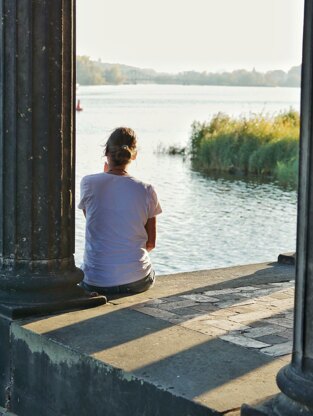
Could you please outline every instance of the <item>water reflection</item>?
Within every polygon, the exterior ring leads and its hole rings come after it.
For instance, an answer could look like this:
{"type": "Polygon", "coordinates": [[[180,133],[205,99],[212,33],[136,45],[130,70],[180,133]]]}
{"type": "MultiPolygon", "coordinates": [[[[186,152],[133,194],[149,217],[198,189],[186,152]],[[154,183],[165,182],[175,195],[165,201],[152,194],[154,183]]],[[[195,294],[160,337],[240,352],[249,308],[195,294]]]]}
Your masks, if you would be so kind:
{"type": "MultiPolygon", "coordinates": [[[[260,89],[212,88],[172,86],[153,87],[143,86],[123,86],[119,87],[81,87],[81,97],[84,110],[77,118],[77,202],[80,178],[85,174],[101,171],[103,162],[101,158],[104,140],[110,130],[119,125],[129,125],[138,132],[140,140],[139,156],[131,168],[131,174],[156,186],[162,205],[163,213],[159,218],[159,229],[157,249],[151,254],[158,274],[213,268],[270,260],[274,260],[279,253],[295,250],[296,216],[296,191],[284,188],[268,181],[261,182],[252,177],[248,180],[229,176],[219,177],[209,177],[193,170],[188,162],[179,157],[155,154],[158,145],[186,144],[191,124],[194,119],[203,120],[219,110],[233,114],[261,109],[278,111],[298,103],[295,89],[288,94],[288,89],[260,89]]],[[[78,265],[83,256],[84,220],[82,215],[78,210],[76,224],[76,256],[78,265]]]]}
{"type": "Polygon", "coordinates": [[[159,245],[158,250],[154,255],[154,260],[163,273],[170,269],[175,271],[211,268],[269,260],[274,260],[280,252],[289,251],[295,248],[296,192],[283,189],[274,184],[251,180],[207,177],[190,170],[190,166],[177,158],[163,157],[160,162],[163,166],[170,165],[181,165],[185,169],[174,169],[180,172],[180,177],[175,176],[170,183],[160,189],[160,196],[163,202],[164,217],[160,218],[159,245]]]}

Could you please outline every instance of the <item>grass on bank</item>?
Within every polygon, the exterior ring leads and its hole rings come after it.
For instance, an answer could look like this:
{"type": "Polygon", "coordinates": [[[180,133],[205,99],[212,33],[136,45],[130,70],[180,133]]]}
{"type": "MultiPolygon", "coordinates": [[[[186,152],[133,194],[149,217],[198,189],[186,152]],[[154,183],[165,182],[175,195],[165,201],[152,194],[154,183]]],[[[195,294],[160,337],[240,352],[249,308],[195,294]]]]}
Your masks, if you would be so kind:
{"type": "Polygon", "coordinates": [[[182,147],[178,145],[172,145],[167,147],[161,144],[159,144],[156,149],[155,152],[155,153],[160,155],[164,154],[174,156],[178,155],[179,156],[186,156],[187,154],[187,149],[186,147],[182,147]]]}
{"type": "Polygon", "coordinates": [[[192,132],[190,140],[190,152],[193,165],[196,169],[209,173],[229,173],[245,175],[251,174],[266,177],[271,177],[283,184],[295,186],[297,182],[298,170],[298,155],[300,120],[299,113],[293,110],[289,110],[272,117],[261,114],[253,115],[249,118],[243,117],[236,119],[222,113],[215,115],[209,123],[194,122],[192,126],[192,132]]]}

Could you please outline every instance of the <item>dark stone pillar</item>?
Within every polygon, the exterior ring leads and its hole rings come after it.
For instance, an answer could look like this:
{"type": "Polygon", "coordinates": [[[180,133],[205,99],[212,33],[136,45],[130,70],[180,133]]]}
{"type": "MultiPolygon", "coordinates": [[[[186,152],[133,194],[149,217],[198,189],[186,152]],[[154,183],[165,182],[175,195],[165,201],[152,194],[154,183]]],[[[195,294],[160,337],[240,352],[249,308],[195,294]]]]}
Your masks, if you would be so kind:
{"type": "Polygon", "coordinates": [[[0,0],[1,23],[0,28],[0,312],[12,317],[22,315],[103,303],[104,297],[93,299],[86,297],[77,284],[83,277],[82,271],[75,267],[74,259],[75,161],[75,0],[0,0]]]}
{"type": "Polygon", "coordinates": [[[242,410],[242,415],[304,416],[313,416],[313,0],[305,0],[304,26],[303,56],[302,71],[301,110],[300,168],[298,212],[297,246],[296,279],[294,338],[292,362],[278,373],[277,383],[282,393],[271,402],[258,409],[254,409],[244,406],[242,410]]]}

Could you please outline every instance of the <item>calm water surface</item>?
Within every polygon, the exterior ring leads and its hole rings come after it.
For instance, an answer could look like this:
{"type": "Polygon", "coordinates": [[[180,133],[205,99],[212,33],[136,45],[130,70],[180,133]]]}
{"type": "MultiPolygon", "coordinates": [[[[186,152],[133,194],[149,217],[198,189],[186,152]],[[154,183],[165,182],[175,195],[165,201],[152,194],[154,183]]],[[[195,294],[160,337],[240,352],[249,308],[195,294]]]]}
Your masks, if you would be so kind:
{"type": "MultiPolygon", "coordinates": [[[[137,159],[131,166],[130,173],[144,181],[152,183],[157,190],[164,212],[159,216],[157,249],[151,254],[156,270],[160,274],[205,269],[272,260],[280,253],[295,250],[296,216],[296,192],[281,188],[273,183],[217,178],[209,178],[191,170],[189,162],[184,162],[182,158],[163,155],[156,152],[159,146],[184,145],[188,142],[192,121],[206,121],[219,111],[235,116],[258,112],[270,114],[291,108],[299,109],[300,90],[296,88],[270,88],[134,85],[130,86],[114,86],[80,87],[78,93],[84,111],[77,114],[77,204],[79,200],[79,182],[84,175],[101,171],[103,166],[102,146],[113,128],[123,125],[132,127],[139,135],[139,153],[137,159]]],[[[76,260],[79,265],[83,255],[85,221],[81,212],[77,209],[76,222],[76,260]]]]}

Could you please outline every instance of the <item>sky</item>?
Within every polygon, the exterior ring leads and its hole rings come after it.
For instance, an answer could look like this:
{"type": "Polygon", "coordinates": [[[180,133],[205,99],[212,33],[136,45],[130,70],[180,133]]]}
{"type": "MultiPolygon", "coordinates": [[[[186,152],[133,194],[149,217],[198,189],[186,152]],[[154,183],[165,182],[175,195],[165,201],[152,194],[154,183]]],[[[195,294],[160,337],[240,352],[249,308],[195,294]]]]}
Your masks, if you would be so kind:
{"type": "Polygon", "coordinates": [[[77,0],[77,54],[84,55],[110,63],[120,63],[145,68],[152,68],[158,71],[175,72],[190,70],[214,72],[219,71],[229,71],[241,68],[263,71],[278,69],[286,70],[301,63],[302,33],[304,0],[91,0],[77,0]]]}

